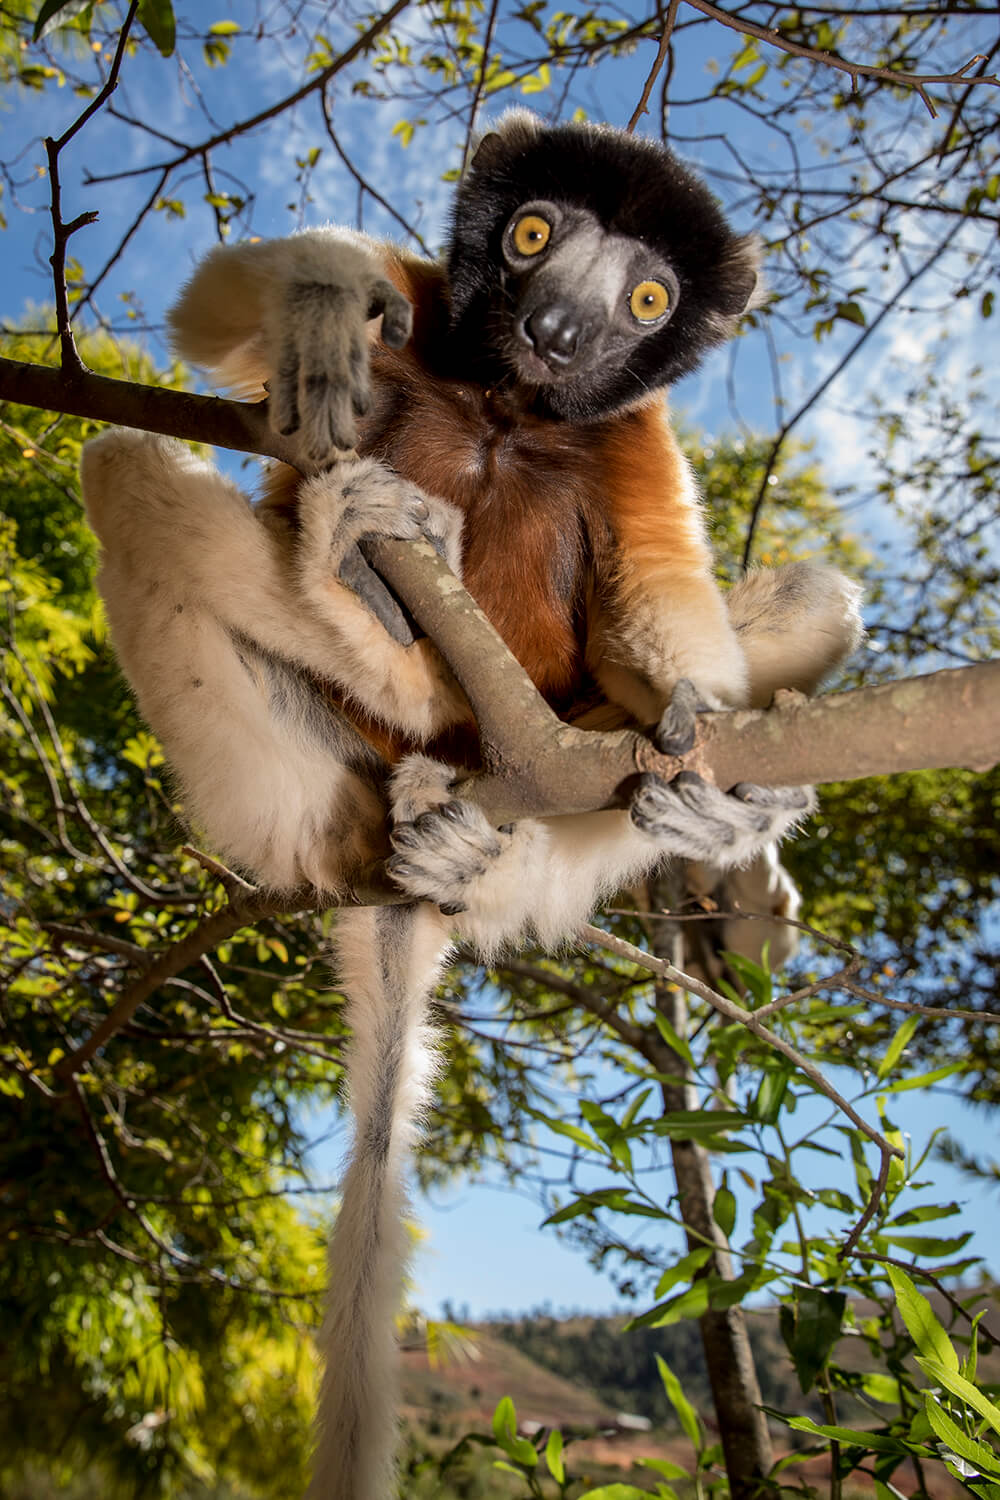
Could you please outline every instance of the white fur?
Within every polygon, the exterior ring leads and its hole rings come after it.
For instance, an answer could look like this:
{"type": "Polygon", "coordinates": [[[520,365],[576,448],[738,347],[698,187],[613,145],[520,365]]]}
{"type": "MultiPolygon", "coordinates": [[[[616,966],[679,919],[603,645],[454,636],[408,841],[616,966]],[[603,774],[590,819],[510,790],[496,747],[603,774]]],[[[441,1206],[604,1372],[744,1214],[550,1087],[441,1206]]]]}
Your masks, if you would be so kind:
{"type": "Polygon", "coordinates": [[[425,1021],[426,999],[438,979],[448,951],[447,924],[434,907],[420,906],[387,911],[345,910],[338,915],[337,938],[341,981],[351,1000],[348,1014],[354,1038],[347,1062],[350,1106],[355,1120],[354,1144],[344,1181],[342,1200],[331,1242],[328,1303],[321,1341],[325,1359],[311,1500],[375,1500],[392,1490],[398,1378],[394,1326],[407,1254],[405,1171],[436,1068],[436,1052],[425,1021]],[[399,989],[381,982],[385,965],[393,967],[399,989]],[[385,1131],[384,1156],[379,1131],[385,1131]]]}

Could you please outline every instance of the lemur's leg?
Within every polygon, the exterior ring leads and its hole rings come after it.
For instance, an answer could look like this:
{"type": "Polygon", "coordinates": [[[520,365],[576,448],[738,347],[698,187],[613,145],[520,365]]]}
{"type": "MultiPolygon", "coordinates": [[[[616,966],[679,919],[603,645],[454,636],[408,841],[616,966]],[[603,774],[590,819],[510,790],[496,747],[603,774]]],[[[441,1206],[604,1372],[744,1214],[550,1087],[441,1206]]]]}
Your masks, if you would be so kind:
{"type": "MultiPolygon", "coordinates": [[[[747,659],[752,704],[763,706],[780,686],[811,692],[858,644],[863,633],[859,610],[860,589],[833,569],[801,562],[780,570],[759,570],[747,576],[728,596],[730,618],[747,659]]],[[[764,845],[778,841],[815,807],[815,794],[808,788],[768,788],[744,782],[726,792],[687,771],[668,783],[653,775],[643,775],[629,811],[635,825],[665,847],[665,852],[727,869],[746,866],[764,845]]],[[[692,682],[680,681],[653,737],[666,753],[683,754],[694,742],[697,714],[709,707],[692,682]]]]}
{"type": "MultiPolygon", "coordinates": [[[[379,674],[395,683],[391,705],[403,726],[418,731],[461,715],[465,704],[426,643],[407,649],[390,640],[346,586],[307,577],[317,530],[328,525],[327,545],[343,520],[345,479],[360,473],[365,496],[376,495],[379,529],[417,535],[429,522],[411,485],[396,509],[383,503],[394,482],[371,464],[350,466],[325,481],[313,481],[307,521],[311,536],[301,564],[287,538],[262,524],[239,489],[179,442],[136,432],[118,430],[87,444],[83,460],[84,499],[103,551],[99,580],[119,658],[183,788],[189,816],[220,853],[270,886],[288,889],[308,880],[328,891],[342,888],[345,869],[374,857],[384,846],[385,770],[380,757],[324,695],[323,684],[361,684],[377,695],[379,674]],[[368,660],[362,650],[379,633],[383,656],[368,660]]],[[[371,521],[373,506],[362,504],[360,525],[371,521]]]]}
{"type": "Polygon", "coordinates": [[[330,1251],[330,1291],[321,1339],[325,1363],[313,1481],[308,1493],[312,1500],[383,1500],[396,1490],[393,1481],[398,1373],[394,1329],[407,1253],[405,1170],[435,1069],[435,1051],[427,1028],[426,1003],[448,953],[448,921],[432,907],[408,905],[339,912],[336,937],[341,982],[350,998],[348,1012],[353,1037],[347,1060],[350,1106],[355,1119],[353,1143],[330,1251]]]}
{"type": "MultiPolygon", "coordinates": [[[[175,440],[119,429],[86,444],[82,467],[86,507],[105,554],[99,585],[107,601],[116,640],[135,633],[130,620],[163,614],[165,599],[178,616],[187,608],[209,613],[225,628],[348,692],[377,718],[420,736],[431,735],[468,715],[465,699],[426,640],[406,647],[393,640],[336,574],[346,551],[361,534],[412,538],[428,534],[442,545],[456,566],[460,520],[452,507],[427,496],[370,459],[342,463],[303,486],[299,544],[263,525],[239,488],[175,440]]],[[[124,662],[128,674],[149,675],[138,658],[124,662]]]]}

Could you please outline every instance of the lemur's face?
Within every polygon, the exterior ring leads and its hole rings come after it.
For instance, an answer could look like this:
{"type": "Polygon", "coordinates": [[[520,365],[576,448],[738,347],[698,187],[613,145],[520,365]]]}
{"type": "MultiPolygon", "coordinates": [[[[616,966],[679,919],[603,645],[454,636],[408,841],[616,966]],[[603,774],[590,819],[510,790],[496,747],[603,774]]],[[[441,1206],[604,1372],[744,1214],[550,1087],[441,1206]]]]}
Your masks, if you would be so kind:
{"type": "Polygon", "coordinates": [[[589,391],[602,384],[602,376],[623,370],[639,344],[665,327],[679,302],[679,281],[663,256],[638,240],[611,233],[585,208],[539,199],[522,203],[510,218],[502,234],[502,290],[490,334],[493,346],[521,384],[536,387],[565,386],[584,381],[589,391]]]}
{"type": "Polygon", "coordinates": [[[577,423],[596,421],[643,400],[696,367],[705,352],[731,335],[755,288],[759,255],[755,240],[731,231],[705,185],[659,144],[589,125],[550,126],[517,111],[483,139],[455,198],[449,256],[449,352],[452,368],[488,386],[503,379],[536,414],[577,423]]]}

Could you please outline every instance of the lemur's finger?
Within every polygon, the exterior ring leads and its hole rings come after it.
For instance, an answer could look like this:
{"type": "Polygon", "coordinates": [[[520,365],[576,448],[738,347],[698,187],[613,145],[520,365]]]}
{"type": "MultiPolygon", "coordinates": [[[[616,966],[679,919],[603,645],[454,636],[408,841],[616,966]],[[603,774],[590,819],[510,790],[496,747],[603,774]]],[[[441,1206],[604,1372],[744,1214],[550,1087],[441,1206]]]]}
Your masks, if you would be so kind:
{"type": "Polygon", "coordinates": [[[271,383],[269,393],[271,424],[276,431],[287,436],[297,432],[300,424],[298,397],[298,355],[294,347],[289,343],[283,350],[277,372],[271,383]]]}
{"type": "Polygon", "coordinates": [[[698,713],[705,711],[710,707],[689,679],[680,679],[675,686],[670,702],[659,722],[654,737],[657,748],[666,754],[681,756],[691,749],[695,741],[698,713]]]}
{"type": "Polygon", "coordinates": [[[801,813],[812,811],[816,805],[816,797],[814,789],[809,786],[783,787],[772,787],[759,785],[752,783],[739,783],[731,789],[731,795],[741,801],[764,808],[801,813]]]}
{"type": "Polygon", "coordinates": [[[368,319],[383,315],[381,335],[383,342],[391,348],[401,348],[407,343],[412,332],[413,310],[409,302],[392,283],[385,279],[379,279],[372,286],[368,309],[368,319]]]}

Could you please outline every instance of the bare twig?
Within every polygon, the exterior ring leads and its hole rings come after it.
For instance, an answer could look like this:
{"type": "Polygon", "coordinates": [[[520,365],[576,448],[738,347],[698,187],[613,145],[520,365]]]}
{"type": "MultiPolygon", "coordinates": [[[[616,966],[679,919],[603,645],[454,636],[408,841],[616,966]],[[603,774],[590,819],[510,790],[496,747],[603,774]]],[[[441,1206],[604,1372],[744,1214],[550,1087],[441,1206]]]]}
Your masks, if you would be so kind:
{"type": "Polygon", "coordinates": [[[647,111],[648,102],[657,76],[667,56],[679,6],[680,0],[670,0],[669,6],[655,59],[646,80],[638,103],[626,127],[627,133],[632,134],[641,118],[647,111]]]}
{"type": "MultiPolygon", "coordinates": [[[[730,29],[759,39],[786,52],[845,73],[852,79],[852,91],[857,92],[857,78],[862,77],[912,88],[916,91],[933,117],[938,114],[926,90],[929,85],[955,86],[972,82],[965,76],[975,64],[983,60],[983,54],[976,54],[960,68],[950,73],[936,74],[915,74],[896,69],[863,64],[840,58],[833,53],[792,41],[775,28],[763,27],[741,16],[736,16],[705,0],[684,0],[693,8],[730,29]]],[[[974,81],[1000,87],[1000,76],[986,74],[974,81]]]]}
{"type": "Polygon", "coordinates": [[[91,211],[83,213],[67,224],[62,217],[59,160],[62,151],[117,88],[120,70],[129,35],[138,7],[139,0],[130,0],[129,8],[120,32],[116,49],[108,76],[101,90],[62,135],[56,139],[45,137],[50,183],[50,210],[53,232],[53,249],[50,261],[52,268],[57,330],[60,342],[62,368],[67,371],[81,371],[83,366],[76,348],[70,321],[66,275],[66,250],[69,239],[77,230],[95,221],[98,213],[91,211]]]}
{"type": "Polygon", "coordinates": [[[864,1230],[875,1215],[887,1185],[892,1155],[900,1157],[903,1153],[886,1142],[880,1146],[881,1156],[879,1172],[873,1186],[866,1208],[838,1253],[838,1260],[846,1260],[856,1247],[864,1230]]]}
{"type": "Polygon", "coordinates": [[[482,50],[481,60],[469,108],[465,144],[462,156],[463,171],[467,169],[470,163],[477,116],[485,85],[489,61],[489,50],[492,44],[499,7],[499,0],[491,0],[482,50]]]}

